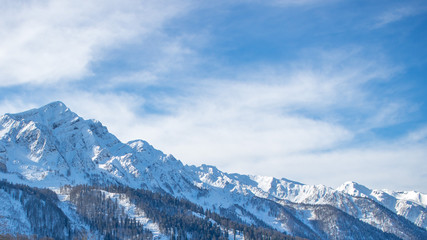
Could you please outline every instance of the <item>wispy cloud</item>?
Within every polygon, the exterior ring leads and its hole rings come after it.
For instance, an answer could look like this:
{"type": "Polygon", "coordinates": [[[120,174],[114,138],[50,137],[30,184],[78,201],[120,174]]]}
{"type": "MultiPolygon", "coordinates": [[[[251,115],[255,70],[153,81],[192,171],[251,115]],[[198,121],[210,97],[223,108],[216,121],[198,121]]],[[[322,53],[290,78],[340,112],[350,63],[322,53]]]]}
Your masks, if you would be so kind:
{"type": "Polygon", "coordinates": [[[84,76],[91,74],[90,64],[101,58],[109,48],[113,48],[120,44],[137,39],[139,40],[156,31],[161,27],[163,23],[185,10],[188,4],[169,1],[120,1],[111,0],[107,1],[15,1],[9,1],[0,8],[0,86],[28,83],[45,83],[80,79],[84,76]]]}
{"type": "Polygon", "coordinates": [[[107,76],[104,82],[104,88],[110,88],[123,85],[130,85],[134,84],[139,86],[143,86],[165,84],[165,82],[173,82],[180,78],[180,73],[192,71],[199,63],[207,60],[202,60],[199,55],[194,49],[194,45],[200,45],[204,40],[204,36],[200,36],[193,34],[187,34],[189,35],[184,35],[172,37],[164,36],[160,39],[156,39],[157,43],[153,44],[154,52],[147,54],[143,60],[146,64],[141,64],[137,70],[124,73],[121,72],[114,76],[107,76]],[[173,76],[169,75],[173,72],[173,76]]]}
{"type": "MultiPolygon", "coordinates": [[[[184,94],[171,95],[161,94],[149,101],[163,110],[161,114],[146,112],[134,113],[139,112],[144,102],[143,98],[124,94],[119,96],[83,94],[87,109],[80,111],[90,113],[91,109],[103,109],[98,113],[92,112],[124,141],[143,137],[157,147],[182,159],[184,163],[195,164],[207,163],[215,165],[227,171],[291,177],[303,182],[332,184],[345,181],[352,175],[357,180],[373,182],[378,186],[385,183],[370,175],[384,168],[383,164],[397,164],[407,172],[422,161],[423,145],[417,142],[410,148],[405,149],[393,141],[375,143],[369,142],[361,146],[351,142],[356,141],[361,131],[369,131],[373,128],[388,126],[400,122],[398,117],[403,108],[400,102],[376,101],[377,95],[364,86],[388,77],[396,71],[387,64],[349,49],[344,49],[325,55],[320,50],[312,56],[313,61],[301,60],[287,66],[265,67],[253,68],[231,79],[206,79],[189,88],[185,86],[184,94]],[[336,117],[335,113],[344,109],[351,109],[352,114],[357,115],[359,119],[336,117]],[[109,103],[113,101],[121,102],[115,104],[125,118],[115,118],[110,115],[117,116],[109,103]],[[405,154],[413,157],[412,162],[405,167],[398,163],[405,154]],[[371,163],[368,172],[360,163],[371,163]]],[[[387,181],[399,184],[388,176],[387,181]]],[[[79,104],[75,104],[76,111],[80,112],[79,104]]]]}
{"type": "Polygon", "coordinates": [[[411,6],[400,6],[387,11],[383,13],[376,19],[376,23],[373,28],[379,28],[389,24],[392,23],[396,22],[408,17],[416,15],[426,10],[424,6],[424,8],[422,8],[411,6]]]}
{"type": "MultiPolygon", "coordinates": [[[[272,66],[247,69],[233,78],[221,79],[205,79],[188,88],[188,84],[177,90],[181,94],[158,93],[157,97],[146,99],[144,95],[127,92],[108,91],[104,88],[89,91],[77,88],[45,89],[51,94],[41,94],[39,100],[40,104],[55,100],[62,100],[74,111],[86,118],[98,119],[123,141],[142,138],[165,152],[173,154],[185,163],[198,165],[204,163],[213,164],[226,171],[284,177],[312,184],[322,183],[333,186],[348,180],[355,180],[377,188],[392,186],[396,189],[415,188],[425,190],[418,183],[426,179],[419,170],[426,154],[425,128],[421,128],[397,140],[383,140],[377,139],[373,142],[357,143],[360,132],[397,123],[404,103],[381,100],[364,85],[386,79],[396,71],[387,64],[350,49],[341,49],[326,55],[324,51],[312,51],[312,61],[306,61],[304,55],[300,60],[286,66],[272,66]],[[361,119],[356,120],[335,116],[335,112],[349,109],[361,119]],[[144,110],[149,103],[163,110],[159,113],[144,110]]],[[[12,106],[9,101],[19,100],[17,96],[1,104],[2,107],[12,106]]],[[[22,106],[32,106],[35,104],[20,101],[22,106]]]]}
{"type": "MultiPolygon", "coordinates": [[[[425,185],[427,168],[425,162],[425,157],[427,153],[427,143],[424,141],[414,141],[409,144],[405,144],[401,141],[393,142],[373,143],[363,146],[356,146],[349,148],[338,149],[326,152],[301,154],[287,157],[287,161],[286,168],[282,167],[290,178],[302,180],[300,176],[304,176],[304,181],[311,184],[322,183],[331,186],[338,186],[340,182],[352,180],[368,185],[374,188],[381,189],[385,188],[399,190],[407,190],[412,189],[424,192],[426,191],[425,185]]],[[[272,165],[274,169],[281,166],[272,165]]]]}
{"type": "MultiPolygon", "coordinates": [[[[356,42],[352,46],[335,41],[328,43],[329,48],[320,46],[316,39],[305,39],[309,44],[291,53],[300,52],[299,57],[283,57],[270,52],[264,54],[262,60],[256,58],[232,64],[244,57],[223,49],[215,50],[210,49],[219,39],[208,28],[218,21],[206,22],[194,28],[174,29],[176,17],[198,7],[203,12],[212,9],[227,12],[227,21],[247,15],[235,16],[232,2],[201,3],[202,7],[176,1],[109,1],[98,2],[77,1],[17,2],[11,1],[0,7],[0,84],[3,95],[0,105],[0,112],[18,112],[57,100],[63,101],[74,111],[85,118],[98,119],[123,141],[141,138],[147,140],[156,147],[181,159],[188,164],[213,164],[226,171],[270,175],[289,178],[309,183],[324,183],[332,186],[351,179],[376,187],[409,188],[425,181],[424,171],[414,171],[418,166],[423,164],[426,155],[425,128],[421,128],[400,138],[384,139],[374,133],[373,129],[389,127],[407,121],[407,111],[414,105],[395,96],[389,97],[381,88],[403,68],[389,62],[378,48],[371,52],[356,42]],[[110,66],[120,68],[120,64],[127,65],[122,69],[108,71],[110,66]],[[265,61],[271,54],[275,60],[265,61]],[[129,55],[129,62],[120,62],[129,55]],[[401,173],[404,178],[393,177],[401,173]]],[[[385,14],[378,19],[378,28],[413,14],[409,8],[385,14]]],[[[264,4],[287,7],[316,6],[325,2],[316,0],[300,1],[271,1],[264,4]]],[[[262,31],[263,26],[272,27],[270,22],[255,29],[244,29],[249,32],[262,31]]],[[[227,40],[237,46],[244,37],[234,40],[221,35],[227,40]]],[[[228,34],[224,26],[216,26],[221,34],[228,34]]],[[[180,24],[189,24],[193,19],[187,16],[180,24]]],[[[258,47],[259,40],[244,43],[258,47]]],[[[274,23],[290,21],[286,17],[274,23]]],[[[282,44],[294,46],[289,40],[282,44]]],[[[311,37],[310,32],[300,36],[311,37]]]]}
{"type": "Polygon", "coordinates": [[[0,110],[1,114],[0,115],[2,115],[6,113],[13,113],[22,112],[33,108],[40,107],[37,103],[32,102],[27,99],[23,99],[20,97],[16,96],[10,97],[0,102],[0,110]]]}
{"type": "Polygon", "coordinates": [[[406,145],[422,141],[427,142],[427,125],[425,126],[424,126],[414,130],[407,134],[407,136],[402,139],[402,143],[406,143],[404,144],[406,145]]]}
{"type": "Polygon", "coordinates": [[[340,1],[338,0],[323,0],[325,1],[319,0],[274,0],[270,2],[276,5],[284,7],[293,6],[307,6],[319,4],[323,4],[334,1],[340,1]]]}

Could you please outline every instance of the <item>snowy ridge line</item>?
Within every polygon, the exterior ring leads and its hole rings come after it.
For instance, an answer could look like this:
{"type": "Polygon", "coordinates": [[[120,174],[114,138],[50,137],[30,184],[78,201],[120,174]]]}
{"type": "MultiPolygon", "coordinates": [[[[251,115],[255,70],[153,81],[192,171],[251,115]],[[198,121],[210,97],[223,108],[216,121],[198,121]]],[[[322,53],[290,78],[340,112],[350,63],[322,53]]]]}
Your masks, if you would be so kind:
{"type": "MultiPolygon", "coordinates": [[[[413,192],[372,191],[356,186],[360,196],[350,191],[350,187],[334,189],[321,185],[307,185],[283,178],[279,179],[271,177],[231,174],[219,170],[215,167],[206,165],[196,166],[185,165],[171,155],[166,155],[141,139],[122,143],[97,120],[84,120],[60,102],[54,102],[43,107],[16,114],[6,114],[0,118],[0,177],[12,182],[31,186],[55,188],[66,185],[76,186],[81,184],[107,186],[111,185],[126,186],[136,189],[145,189],[150,191],[170,194],[176,197],[185,199],[218,213],[223,211],[242,220],[252,215],[261,218],[269,227],[289,233],[298,232],[299,236],[312,236],[310,231],[315,232],[320,239],[334,238],[325,229],[319,230],[312,225],[316,210],[312,207],[308,212],[297,204],[310,204],[316,206],[323,211],[329,211],[322,205],[328,205],[341,211],[382,231],[392,232],[395,227],[397,236],[415,240],[419,236],[426,236],[427,222],[425,207],[425,194],[413,192]],[[287,216],[297,222],[292,223],[280,216],[271,217],[273,209],[278,208],[271,205],[269,200],[288,208],[287,216]],[[388,219],[379,224],[377,216],[360,215],[368,209],[374,209],[388,219]],[[404,222],[393,215],[402,216],[412,222],[404,222]],[[376,202],[360,200],[359,197],[368,197],[376,202]],[[238,211],[239,207],[249,211],[246,215],[238,211]],[[251,204],[255,196],[258,200],[256,204],[251,204]],[[390,209],[390,213],[380,207],[390,209]]],[[[340,213],[332,211],[338,217],[340,213]]]]}

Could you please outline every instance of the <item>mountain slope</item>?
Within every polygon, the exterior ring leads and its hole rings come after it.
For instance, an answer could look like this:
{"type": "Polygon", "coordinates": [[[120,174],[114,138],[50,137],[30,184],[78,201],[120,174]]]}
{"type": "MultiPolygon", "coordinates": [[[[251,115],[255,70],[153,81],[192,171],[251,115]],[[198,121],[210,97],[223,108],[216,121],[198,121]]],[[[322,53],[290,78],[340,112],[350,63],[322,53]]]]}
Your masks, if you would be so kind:
{"type": "MultiPolygon", "coordinates": [[[[392,235],[404,239],[427,239],[427,231],[417,226],[425,227],[422,219],[411,217],[422,214],[423,206],[417,205],[421,210],[414,207],[411,214],[403,214],[383,202],[374,199],[368,195],[350,194],[342,189],[337,190],[321,185],[310,186],[285,179],[224,173],[213,166],[203,165],[199,167],[184,165],[171,155],[167,155],[156,149],[143,140],[137,140],[126,143],[122,143],[99,122],[95,120],[85,120],[74,113],[61,102],[54,102],[43,107],[16,114],[6,114],[0,117],[0,178],[34,187],[39,186],[57,189],[61,186],[82,184],[107,186],[112,185],[126,186],[135,189],[139,188],[183,198],[243,224],[251,224],[271,228],[298,236],[314,239],[353,239],[356,230],[347,229],[350,223],[358,231],[366,233],[366,239],[390,239],[392,235]],[[337,230],[332,230],[333,225],[337,230]]],[[[424,198],[419,197],[421,204],[424,198]]]]}
{"type": "Polygon", "coordinates": [[[354,182],[347,182],[336,189],[352,196],[363,197],[369,198],[381,204],[395,213],[406,218],[417,225],[427,230],[427,195],[417,192],[413,191],[403,192],[396,192],[388,190],[373,190],[354,182]]]}

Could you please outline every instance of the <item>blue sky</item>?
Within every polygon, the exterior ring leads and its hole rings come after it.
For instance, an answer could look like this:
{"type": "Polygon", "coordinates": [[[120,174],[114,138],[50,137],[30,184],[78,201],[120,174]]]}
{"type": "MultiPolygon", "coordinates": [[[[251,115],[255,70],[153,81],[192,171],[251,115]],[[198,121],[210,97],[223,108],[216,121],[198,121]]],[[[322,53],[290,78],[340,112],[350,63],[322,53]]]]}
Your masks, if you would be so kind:
{"type": "Polygon", "coordinates": [[[427,193],[427,51],[427,4],[423,1],[348,1],[336,0],[210,1],[107,1],[2,1],[0,7],[0,113],[21,111],[59,100],[83,117],[98,119],[124,142],[139,138],[146,140],[166,153],[170,153],[187,164],[212,164],[225,171],[283,177],[310,184],[324,184],[335,187],[350,179],[371,187],[403,190],[416,189],[427,193]]]}

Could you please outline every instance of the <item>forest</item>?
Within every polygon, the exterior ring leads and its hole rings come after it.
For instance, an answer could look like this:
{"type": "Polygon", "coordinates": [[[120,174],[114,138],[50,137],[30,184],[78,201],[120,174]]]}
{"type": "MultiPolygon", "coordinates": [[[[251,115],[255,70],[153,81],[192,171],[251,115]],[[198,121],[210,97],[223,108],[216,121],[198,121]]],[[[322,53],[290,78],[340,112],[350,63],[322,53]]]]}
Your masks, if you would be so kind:
{"type": "MultiPolygon", "coordinates": [[[[74,226],[72,222],[58,205],[59,199],[55,192],[48,189],[34,188],[25,185],[15,184],[2,180],[0,184],[0,190],[2,190],[21,203],[31,227],[32,235],[10,235],[6,234],[0,235],[0,239],[104,239],[108,240],[119,239],[154,239],[153,233],[134,217],[129,214],[124,207],[119,204],[117,199],[107,197],[112,193],[117,194],[122,198],[128,199],[139,211],[144,213],[145,217],[157,225],[161,233],[175,240],[191,239],[210,240],[236,239],[237,236],[242,236],[246,239],[264,239],[268,240],[281,239],[299,239],[273,229],[264,224],[250,225],[235,218],[227,218],[211,210],[206,209],[183,198],[177,198],[168,194],[116,185],[106,186],[96,186],[82,185],[61,187],[60,192],[69,195],[69,203],[75,210],[80,219],[89,229],[82,229],[74,226]]],[[[226,210],[220,209],[221,213],[226,210]]]]}

